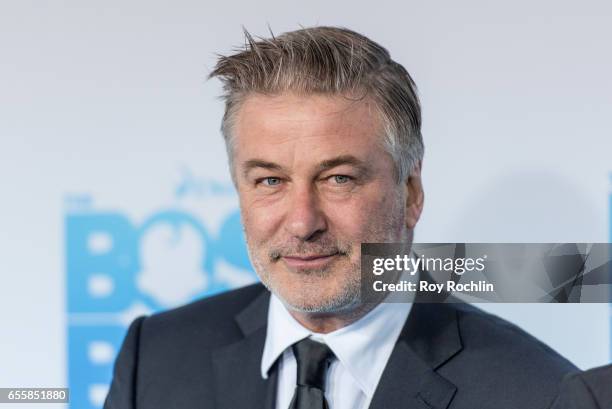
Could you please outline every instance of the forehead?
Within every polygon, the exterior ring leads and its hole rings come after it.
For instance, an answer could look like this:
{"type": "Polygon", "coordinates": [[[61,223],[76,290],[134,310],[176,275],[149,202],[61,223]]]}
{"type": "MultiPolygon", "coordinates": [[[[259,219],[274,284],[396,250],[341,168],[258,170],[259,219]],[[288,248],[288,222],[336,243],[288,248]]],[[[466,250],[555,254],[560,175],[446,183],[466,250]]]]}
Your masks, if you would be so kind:
{"type": "Polygon", "coordinates": [[[267,157],[272,156],[288,159],[287,155],[295,156],[297,150],[303,158],[319,155],[319,160],[330,154],[351,154],[355,155],[371,153],[381,145],[379,117],[374,104],[369,100],[356,101],[340,96],[283,94],[274,96],[258,95],[247,96],[239,110],[234,127],[234,153],[243,159],[247,156],[267,157]]]}

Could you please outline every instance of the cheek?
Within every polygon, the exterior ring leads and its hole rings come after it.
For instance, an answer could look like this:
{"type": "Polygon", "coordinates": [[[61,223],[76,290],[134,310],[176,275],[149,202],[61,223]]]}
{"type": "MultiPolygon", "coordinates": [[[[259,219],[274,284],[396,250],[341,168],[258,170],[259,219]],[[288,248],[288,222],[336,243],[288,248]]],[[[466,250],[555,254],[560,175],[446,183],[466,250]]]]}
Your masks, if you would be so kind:
{"type": "Polygon", "coordinates": [[[245,203],[241,202],[241,219],[248,239],[252,241],[259,242],[266,241],[273,233],[278,223],[278,216],[279,212],[275,210],[273,206],[254,206],[249,203],[245,203]]]}
{"type": "Polygon", "coordinates": [[[368,230],[368,226],[371,222],[375,212],[376,207],[367,201],[363,200],[359,200],[343,206],[332,206],[327,213],[330,222],[336,232],[345,237],[357,240],[368,230]]]}
{"type": "Polygon", "coordinates": [[[393,197],[393,192],[384,194],[374,195],[367,197],[362,197],[343,206],[332,206],[329,210],[330,219],[334,226],[337,232],[354,241],[358,241],[369,236],[374,232],[384,227],[388,227],[389,220],[396,219],[399,215],[398,203],[393,197]]]}

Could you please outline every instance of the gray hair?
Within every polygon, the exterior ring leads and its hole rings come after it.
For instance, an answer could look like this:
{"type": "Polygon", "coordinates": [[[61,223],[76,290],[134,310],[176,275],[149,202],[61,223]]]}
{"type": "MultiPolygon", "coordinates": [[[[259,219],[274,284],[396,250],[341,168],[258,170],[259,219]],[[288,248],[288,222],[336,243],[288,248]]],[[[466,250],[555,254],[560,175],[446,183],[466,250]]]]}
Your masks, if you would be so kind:
{"type": "Polygon", "coordinates": [[[342,95],[348,98],[371,98],[381,116],[384,134],[384,147],[394,160],[398,182],[406,179],[423,156],[424,148],[421,132],[421,110],[414,82],[404,67],[391,59],[389,52],[377,43],[358,33],[344,28],[320,26],[292,31],[275,37],[254,39],[245,29],[245,45],[233,54],[220,57],[209,78],[216,77],[222,81],[224,90],[225,110],[221,128],[226,144],[232,177],[235,181],[233,162],[234,139],[232,135],[233,122],[244,98],[254,93],[274,95],[289,91],[304,94],[342,95]]]}

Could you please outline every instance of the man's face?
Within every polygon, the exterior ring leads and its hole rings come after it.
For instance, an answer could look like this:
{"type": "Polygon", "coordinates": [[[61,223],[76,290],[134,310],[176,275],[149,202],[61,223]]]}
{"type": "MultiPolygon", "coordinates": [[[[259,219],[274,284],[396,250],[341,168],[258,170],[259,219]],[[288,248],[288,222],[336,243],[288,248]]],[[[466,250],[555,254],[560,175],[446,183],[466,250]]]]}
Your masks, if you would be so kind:
{"type": "Polygon", "coordinates": [[[383,148],[380,121],[374,106],[368,101],[350,101],[344,98],[317,95],[305,96],[283,94],[278,96],[253,95],[246,98],[238,113],[234,127],[234,167],[242,217],[251,261],[262,282],[290,308],[298,311],[326,313],[341,311],[356,305],[360,289],[360,243],[405,241],[416,220],[406,216],[407,197],[412,193],[406,183],[397,184],[393,160],[383,148]]]}

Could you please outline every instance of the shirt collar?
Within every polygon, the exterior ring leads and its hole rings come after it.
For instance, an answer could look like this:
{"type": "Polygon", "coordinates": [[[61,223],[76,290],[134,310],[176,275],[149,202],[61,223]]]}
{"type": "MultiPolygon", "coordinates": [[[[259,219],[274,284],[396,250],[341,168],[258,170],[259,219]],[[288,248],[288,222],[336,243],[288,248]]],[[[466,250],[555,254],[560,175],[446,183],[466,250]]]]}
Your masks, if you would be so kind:
{"type": "Polygon", "coordinates": [[[267,378],[269,370],[281,354],[289,347],[302,339],[309,337],[312,333],[301,325],[293,318],[279,299],[273,294],[271,294],[268,312],[267,329],[266,337],[261,365],[261,370],[263,378],[267,378]]]}
{"type": "Polygon", "coordinates": [[[310,336],[327,344],[340,362],[344,366],[367,396],[372,397],[411,308],[412,303],[381,303],[359,320],[347,326],[327,334],[316,334],[303,327],[298,321],[294,319],[280,300],[273,293],[270,298],[270,306],[268,312],[267,332],[261,364],[261,370],[263,378],[267,378],[270,368],[286,349],[300,340],[310,336]]]}

